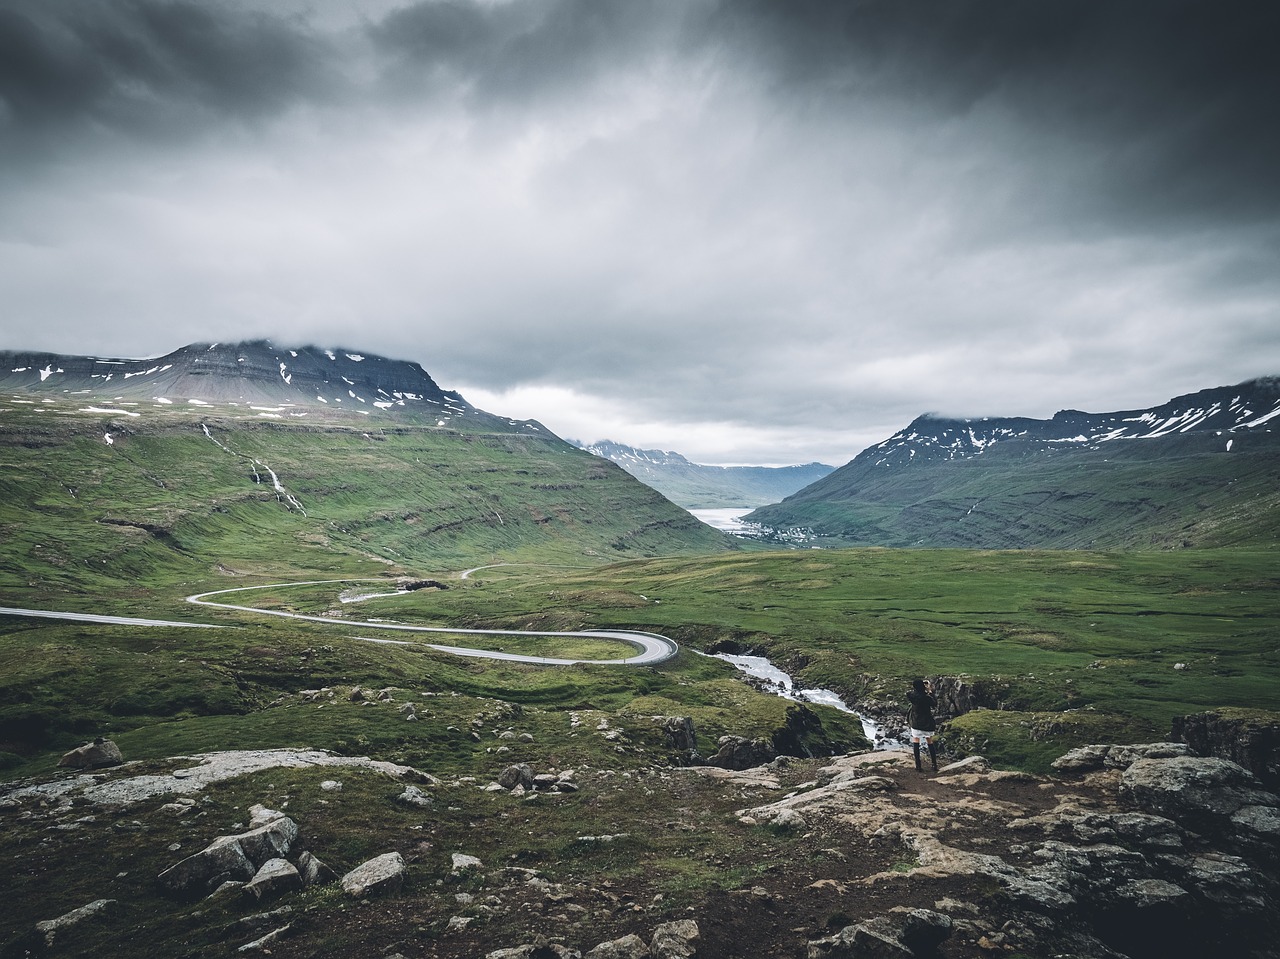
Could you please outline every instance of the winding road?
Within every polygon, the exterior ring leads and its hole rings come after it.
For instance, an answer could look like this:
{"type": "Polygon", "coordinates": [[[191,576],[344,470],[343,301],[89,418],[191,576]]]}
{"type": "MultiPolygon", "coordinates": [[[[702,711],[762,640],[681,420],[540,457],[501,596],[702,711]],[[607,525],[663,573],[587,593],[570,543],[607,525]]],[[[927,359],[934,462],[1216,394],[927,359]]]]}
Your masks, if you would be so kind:
{"type": "MultiPolygon", "coordinates": [[[[385,638],[351,637],[361,641],[404,646],[425,646],[434,650],[460,656],[545,665],[574,665],[581,664],[637,666],[654,665],[674,657],[680,649],[675,642],[659,634],[631,630],[535,631],[434,627],[351,620],[332,617],[300,614],[215,601],[208,597],[261,590],[317,585],[335,585],[360,581],[346,580],[323,580],[223,589],[186,596],[187,602],[197,605],[314,622],[363,630],[383,630],[416,633],[562,638],[589,638],[619,641],[637,647],[638,654],[627,658],[606,660],[575,658],[540,657],[430,643],[421,643],[385,638]]],[[[0,607],[0,615],[35,617],[110,624],[194,628],[228,628],[222,625],[103,615],[0,607]]],[[[488,567],[479,567],[462,573],[463,579],[477,571],[488,567]]]]}

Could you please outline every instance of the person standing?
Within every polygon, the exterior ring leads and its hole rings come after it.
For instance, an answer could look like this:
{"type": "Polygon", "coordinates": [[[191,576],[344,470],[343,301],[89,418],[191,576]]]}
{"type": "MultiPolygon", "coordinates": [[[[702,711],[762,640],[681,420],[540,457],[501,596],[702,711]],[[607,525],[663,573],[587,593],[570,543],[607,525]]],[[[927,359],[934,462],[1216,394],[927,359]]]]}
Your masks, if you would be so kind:
{"type": "Polygon", "coordinates": [[[923,679],[918,678],[913,681],[912,688],[907,695],[909,705],[908,718],[916,769],[922,772],[921,755],[921,741],[927,746],[933,770],[937,771],[937,755],[935,742],[937,726],[933,711],[937,706],[937,700],[933,693],[931,684],[923,679]]]}

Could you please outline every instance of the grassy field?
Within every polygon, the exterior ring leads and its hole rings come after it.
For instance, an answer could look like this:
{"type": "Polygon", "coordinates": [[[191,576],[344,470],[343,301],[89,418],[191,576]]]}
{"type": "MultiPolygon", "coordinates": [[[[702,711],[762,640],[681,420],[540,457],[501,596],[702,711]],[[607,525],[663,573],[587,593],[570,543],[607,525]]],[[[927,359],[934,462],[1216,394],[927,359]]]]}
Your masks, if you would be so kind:
{"type": "MultiPolygon", "coordinates": [[[[1269,551],[1191,551],[1129,553],[848,550],[793,552],[643,561],[587,571],[495,569],[446,591],[428,591],[378,600],[379,614],[410,622],[553,629],[633,627],[665,633],[695,648],[748,647],[789,668],[802,685],[839,689],[851,700],[898,703],[908,679],[917,675],[964,677],[990,707],[1006,713],[999,725],[977,712],[956,722],[956,733],[963,741],[988,744],[1008,763],[1040,767],[1069,747],[1102,736],[1128,740],[1166,736],[1173,716],[1219,707],[1280,708],[1280,557],[1269,551]]],[[[333,595],[289,593],[294,608],[326,609],[333,595]]]]}
{"type": "MultiPolygon", "coordinates": [[[[915,674],[963,678],[986,709],[956,719],[948,733],[953,745],[983,752],[1008,765],[1041,768],[1066,749],[1086,741],[1163,738],[1176,715],[1223,707],[1280,709],[1280,560],[1271,552],[1224,551],[1120,554],[854,550],[648,560],[589,570],[521,566],[492,569],[430,589],[353,604],[339,603],[343,585],[326,584],[228,594],[226,601],[318,615],[387,619],[410,624],[547,630],[637,628],[664,633],[696,650],[747,649],[767,655],[808,687],[828,687],[864,704],[896,704],[915,674]]],[[[755,736],[782,721],[782,706],[742,686],[725,665],[689,654],[658,668],[589,667],[553,668],[467,661],[418,648],[362,643],[359,627],[304,623],[203,608],[201,616],[239,628],[199,632],[0,619],[0,647],[8,664],[0,691],[0,716],[15,751],[30,755],[37,742],[48,748],[40,763],[76,738],[103,731],[126,733],[147,756],[193,741],[201,746],[268,741],[278,734],[290,743],[385,742],[384,731],[349,737],[311,723],[305,736],[263,716],[277,697],[323,686],[405,686],[556,711],[590,708],[634,715],[690,714],[709,738],[728,732],[755,736]]],[[[630,647],[592,640],[432,635],[422,640],[552,656],[625,656],[630,647]]],[[[400,742],[402,758],[427,758],[426,748],[400,742]]],[[[858,738],[824,709],[838,739],[858,738]]]]}

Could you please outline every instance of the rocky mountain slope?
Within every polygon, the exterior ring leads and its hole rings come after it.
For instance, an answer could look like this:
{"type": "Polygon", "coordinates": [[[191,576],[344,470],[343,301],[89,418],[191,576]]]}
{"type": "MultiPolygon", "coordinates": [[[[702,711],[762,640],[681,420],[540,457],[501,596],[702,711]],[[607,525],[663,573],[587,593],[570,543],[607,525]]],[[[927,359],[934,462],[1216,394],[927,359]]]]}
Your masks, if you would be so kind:
{"type": "Polygon", "coordinates": [[[1280,534],[1280,497],[1272,482],[1280,463],[1280,378],[1266,378],[1180,397],[1150,409],[1098,414],[1064,410],[1048,420],[1017,418],[950,419],[924,415],[892,437],[861,452],[850,463],[778,504],[756,510],[747,519],[780,529],[806,528],[813,543],[991,548],[1126,548],[1274,544],[1280,534]]]}
{"type": "Polygon", "coordinates": [[[729,467],[694,464],[677,452],[640,449],[608,440],[604,440],[589,444],[577,443],[579,447],[615,463],[680,506],[691,509],[730,508],[774,503],[831,473],[834,467],[818,463],[780,467],[739,466],[729,467]]]}
{"type": "Polygon", "coordinates": [[[424,422],[506,432],[544,433],[540,424],[492,416],[471,406],[456,392],[442,390],[419,364],[344,349],[280,348],[266,340],[241,343],[190,344],[161,357],[149,359],[100,358],[0,350],[0,395],[77,398],[86,403],[125,403],[129,409],[164,409],[179,406],[236,410],[266,418],[333,418],[349,414],[424,422]]]}
{"type": "MultiPolygon", "coordinates": [[[[903,752],[867,752],[826,761],[785,757],[756,768],[537,769],[499,757],[475,776],[441,778],[410,767],[295,749],[210,754],[0,786],[1,851],[11,878],[2,955],[247,955],[638,959],[761,957],[967,959],[997,955],[1150,959],[1272,956],[1280,924],[1280,799],[1229,759],[1194,756],[1182,742],[1133,746],[1089,746],[1062,757],[1052,778],[996,771],[977,756],[922,774],[903,752]]],[[[402,690],[371,709],[396,710],[402,690]]]]}

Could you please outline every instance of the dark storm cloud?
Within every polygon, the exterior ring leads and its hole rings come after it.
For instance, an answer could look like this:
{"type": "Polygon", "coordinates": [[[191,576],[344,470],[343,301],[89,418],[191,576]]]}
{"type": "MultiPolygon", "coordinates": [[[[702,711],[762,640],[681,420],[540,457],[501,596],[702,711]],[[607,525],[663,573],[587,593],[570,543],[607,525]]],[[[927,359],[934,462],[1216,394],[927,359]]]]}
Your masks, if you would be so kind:
{"type": "Polygon", "coordinates": [[[88,133],[100,128],[138,136],[173,136],[231,120],[256,120],[278,113],[298,101],[336,90],[332,49],[300,24],[264,13],[227,10],[213,4],[112,0],[100,2],[72,2],[20,3],[0,11],[0,97],[6,108],[6,139],[19,139],[71,129],[88,133]]]}
{"type": "MultiPolygon", "coordinates": [[[[685,434],[724,452],[733,442],[857,451],[923,411],[1048,415],[1059,407],[1127,408],[1279,368],[1280,72],[1269,49],[1280,15],[1270,3],[1124,2],[645,0],[367,0],[9,1],[0,15],[0,276],[13,326],[43,340],[5,346],[157,354],[189,340],[269,336],[294,343],[341,343],[419,360],[445,385],[485,391],[540,390],[557,409],[614,416],[613,438],[671,447],[685,434]]],[[[593,440],[588,423],[562,426],[537,407],[502,409],[593,440]]]]}

